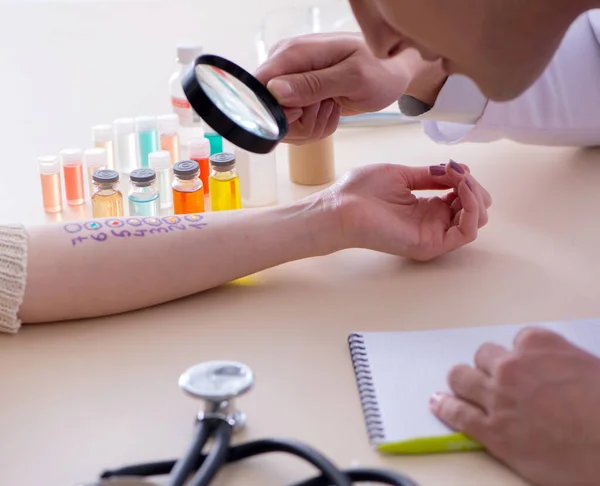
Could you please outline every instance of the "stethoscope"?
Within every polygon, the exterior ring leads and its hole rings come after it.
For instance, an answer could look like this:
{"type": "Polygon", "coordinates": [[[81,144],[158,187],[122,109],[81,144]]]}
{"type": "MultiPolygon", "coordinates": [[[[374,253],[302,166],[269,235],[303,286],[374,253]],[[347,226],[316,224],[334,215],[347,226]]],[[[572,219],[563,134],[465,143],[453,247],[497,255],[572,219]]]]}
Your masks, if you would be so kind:
{"type": "Polygon", "coordinates": [[[164,476],[165,486],[208,486],[224,465],[234,463],[255,456],[268,453],[286,453],[305,460],[320,471],[320,475],[293,486],[350,486],[357,482],[368,482],[398,486],[418,486],[415,482],[404,476],[387,470],[358,468],[341,470],[320,452],[300,442],[276,439],[264,439],[233,446],[231,444],[232,436],[246,426],[246,415],[235,407],[234,400],[249,391],[254,386],[254,374],[250,368],[238,362],[222,361],[214,361],[199,364],[188,369],[179,378],[179,387],[190,396],[204,400],[205,406],[197,415],[194,437],[184,457],[178,460],[134,465],[104,472],[98,481],[88,486],[159,486],[148,478],[164,476]],[[212,438],[212,445],[207,453],[203,450],[212,438]]]}

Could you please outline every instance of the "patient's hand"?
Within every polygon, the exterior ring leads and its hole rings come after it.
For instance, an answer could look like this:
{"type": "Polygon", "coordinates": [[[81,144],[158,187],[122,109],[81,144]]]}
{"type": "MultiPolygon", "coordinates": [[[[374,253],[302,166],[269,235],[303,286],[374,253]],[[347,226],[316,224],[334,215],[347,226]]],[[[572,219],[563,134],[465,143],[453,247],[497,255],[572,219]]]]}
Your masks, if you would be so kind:
{"type": "Polygon", "coordinates": [[[343,246],[365,248],[424,261],[433,259],[443,254],[457,249],[475,240],[479,229],[488,222],[487,208],[491,206],[491,198],[465,167],[451,161],[449,164],[430,167],[412,167],[385,164],[367,166],[351,172],[319,196],[324,201],[340,208],[340,223],[343,246]],[[441,190],[439,197],[420,197],[414,192],[422,190],[441,190]]]}

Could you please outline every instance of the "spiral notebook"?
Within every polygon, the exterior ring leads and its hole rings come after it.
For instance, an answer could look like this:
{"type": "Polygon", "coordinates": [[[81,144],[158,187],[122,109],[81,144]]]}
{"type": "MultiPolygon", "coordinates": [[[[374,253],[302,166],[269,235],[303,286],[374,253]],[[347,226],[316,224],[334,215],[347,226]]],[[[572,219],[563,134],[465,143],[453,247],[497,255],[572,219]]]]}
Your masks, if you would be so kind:
{"type": "MultiPolygon", "coordinates": [[[[456,433],[442,423],[429,411],[429,399],[434,392],[448,392],[447,373],[454,365],[463,363],[472,364],[477,349],[486,342],[493,342],[511,348],[514,337],[522,329],[533,324],[528,324],[431,331],[352,333],[348,341],[368,435],[372,445],[381,452],[395,454],[423,454],[482,449],[479,444],[460,433],[456,433]]],[[[575,344],[596,355],[600,355],[600,319],[565,322],[537,323],[533,325],[557,332],[575,344]]]]}

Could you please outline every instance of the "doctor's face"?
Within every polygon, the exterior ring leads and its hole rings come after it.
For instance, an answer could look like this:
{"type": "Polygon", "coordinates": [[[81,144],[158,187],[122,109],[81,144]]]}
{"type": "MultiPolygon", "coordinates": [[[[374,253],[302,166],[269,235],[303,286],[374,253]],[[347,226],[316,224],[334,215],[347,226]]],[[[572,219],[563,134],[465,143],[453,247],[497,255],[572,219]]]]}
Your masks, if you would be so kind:
{"type": "Polygon", "coordinates": [[[404,48],[413,47],[418,49],[424,59],[432,60],[441,58],[446,71],[450,74],[463,74],[474,80],[485,95],[493,100],[504,101],[516,97],[528,88],[543,71],[553,56],[570,24],[588,7],[588,1],[579,0],[349,0],[355,15],[370,48],[378,57],[385,58],[396,55],[404,48]]]}

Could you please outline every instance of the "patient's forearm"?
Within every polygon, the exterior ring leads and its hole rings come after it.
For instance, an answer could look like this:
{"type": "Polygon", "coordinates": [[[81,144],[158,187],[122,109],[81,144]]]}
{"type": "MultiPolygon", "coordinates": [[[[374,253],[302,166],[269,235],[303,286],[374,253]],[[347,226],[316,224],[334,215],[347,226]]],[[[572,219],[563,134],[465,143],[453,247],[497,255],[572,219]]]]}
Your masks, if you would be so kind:
{"type": "Polygon", "coordinates": [[[274,208],[160,218],[119,218],[115,220],[91,220],[40,226],[29,228],[28,271],[25,296],[19,314],[24,323],[44,322],[104,315],[128,311],[190,295],[286,262],[336,251],[336,217],[333,211],[316,202],[307,201],[274,208]]]}

